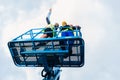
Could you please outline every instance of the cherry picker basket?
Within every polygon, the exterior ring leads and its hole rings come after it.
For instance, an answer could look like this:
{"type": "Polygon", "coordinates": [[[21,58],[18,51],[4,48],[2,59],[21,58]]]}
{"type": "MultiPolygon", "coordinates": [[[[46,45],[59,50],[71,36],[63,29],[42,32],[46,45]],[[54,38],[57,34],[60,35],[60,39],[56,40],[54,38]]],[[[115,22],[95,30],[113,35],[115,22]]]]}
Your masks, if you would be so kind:
{"type": "MultiPolygon", "coordinates": [[[[75,30],[73,31],[77,34],[74,36],[70,37],[61,37],[57,36],[52,38],[39,38],[43,32],[43,28],[35,28],[37,29],[32,29],[21,35],[9,42],[8,43],[8,47],[10,51],[12,58],[15,64],[15,65],[23,67],[44,67],[46,65],[50,66],[66,67],[82,67],[84,64],[84,40],[79,36],[80,32],[79,30],[75,30]],[[69,44],[69,41],[73,41],[74,42],[73,44],[69,44]],[[65,43],[67,44],[62,44],[63,41],[67,42],[65,43]],[[64,46],[64,50],[63,48],[64,46]]],[[[58,34],[60,33],[59,31],[58,34]]]]}

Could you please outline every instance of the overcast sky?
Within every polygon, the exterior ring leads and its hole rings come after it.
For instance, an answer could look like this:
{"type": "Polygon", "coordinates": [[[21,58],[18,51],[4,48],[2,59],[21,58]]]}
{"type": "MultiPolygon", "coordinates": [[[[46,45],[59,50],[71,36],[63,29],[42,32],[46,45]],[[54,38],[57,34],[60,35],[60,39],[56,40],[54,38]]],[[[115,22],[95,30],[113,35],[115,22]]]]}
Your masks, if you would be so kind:
{"type": "Polygon", "coordinates": [[[120,50],[120,46],[119,48],[120,42],[120,15],[119,17],[120,11],[120,4],[119,6],[120,0],[0,0],[0,40],[1,38],[0,45],[0,80],[42,80],[40,73],[43,68],[38,68],[34,67],[30,68],[20,67],[15,66],[11,57],[11,55],[7,46],[8,41],[9,41],[32,28],[35,28],[44,27],[46,24],[45,18],[48,12],[49,8],[52,8],[51,22],[54,23],[59,21],[60,25],[63,20],[67,21],[67,23],[75,25],[79,25],[82,27],[82,31],[83,37],[85,41],[85,64],[83,67],[79,68],[60,68],[62,69],[61,76],[61,80],[119,80],[120,78],[120,61],[120,50]]]}

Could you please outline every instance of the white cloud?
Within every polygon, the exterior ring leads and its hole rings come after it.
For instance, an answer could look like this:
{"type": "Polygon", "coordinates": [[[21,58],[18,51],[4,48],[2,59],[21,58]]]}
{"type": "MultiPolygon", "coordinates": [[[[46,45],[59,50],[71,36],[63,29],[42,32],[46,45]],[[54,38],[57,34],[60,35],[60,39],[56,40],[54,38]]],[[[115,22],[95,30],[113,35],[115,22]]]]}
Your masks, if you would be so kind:
{"type": "MultiPolygon", "coordinates": [[[[45,19],[45,17],[48,11],[47,10],[51,7],[53,8],[53,12],[51,18],[52,23],[57,22],[61,23],[65,19],[68,23],[76,25],[76,24],[81,26],[82,28],[83,37],[85,41],[85,66],[81,68],[73,69],[75,68],[71,68],[65,69],[67,68],[62,68],[61,76],[61,80],[80,80],[78,79],[85,80],[89,80],[87,79],[94,80],[115,80],[119,79],[118,71],[119,65],[118,66],[119,56],[119,38],[120,38],[118,33],[119,29],[118,25],[114,27],[112,26],[116,25],[114,21],[112,20],[114,16],[114,14],[108,6],[104,4],[99,0],[57,0],[56,3],[52,2],[45,2],[40,5],[36,6],[38,7],[33,6],[32,10],[28,11],[27,8],[23,9],[25,7],[26,2],[24,3],[24,7],[21,8],[19,4],[18,10],[16,9],[12,10],[17,13],[17,18],[16,16],[15,20],[7,19],[8,17],[4,20],[8,20],[5,25],[2,32],[2,37],[1,41],[2,45],[1,46],[4,53],[4,57],[10,58],[9,52],[6,43],[16,37],[32,28],[41,27],[46,24],[45,19]],[[112,58],[115,54],[116,59],[112,58]],[[111,32],[115,32],[113,33],[111,35],[111,32]]],[[[37,80],[41,79],[41,76],[39,74],[41,67],[40,69],[36,68],[24,68],[18,75],[22,74],[19,76],[19,78],[23,76],[24,74],[27,78],[21,78],[21,80],[32,80],[36,79],[37,80]]],[[[17,71],[13,66],[10,68],[16,71],[12,76],[8,74],[8,78],[5,78],[5,80],[17,80],[16,75],[17,71]]],[[[6,8],[2,6],[0,6],[0,12],[5,13],[6,8]]],[[[5,66],[14,65],[12,64],[7,65],[7,61],[5,66]]],[[[11,7],[8,9],[13,9],[13,7],[8,6],[11,7]]],[[[36,1],[33,1],[35,6],[36,1]]],[[[14,17],[15,16],[11,16],[11,18],[14,17]]],[[[2,62],[3,64],[2,59],[0,62],[2,62]]],[[[6,14],[4,15],[6,15],[10,15],[6,14]]],[[[14,63],[12,62],[11,62],[9,63],[14,63]]]]}
{"type": "Polygon", "coordinates": [[[4,9],[4,6],[1,5],[0,8],[0,13],[4,11],[5,7],[4,9]]]}

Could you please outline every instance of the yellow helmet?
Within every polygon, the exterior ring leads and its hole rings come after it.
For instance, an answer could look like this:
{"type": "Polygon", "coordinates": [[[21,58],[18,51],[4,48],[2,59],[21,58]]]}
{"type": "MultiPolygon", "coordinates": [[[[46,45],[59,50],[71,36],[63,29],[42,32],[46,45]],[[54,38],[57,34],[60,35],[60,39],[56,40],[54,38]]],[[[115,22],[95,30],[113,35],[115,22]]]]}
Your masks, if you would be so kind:
{"type": "Polygon", "coordinates": [[[63,21],[62,23],[62,27],[63,26],[67,25],[66,21],[63,21]]]}

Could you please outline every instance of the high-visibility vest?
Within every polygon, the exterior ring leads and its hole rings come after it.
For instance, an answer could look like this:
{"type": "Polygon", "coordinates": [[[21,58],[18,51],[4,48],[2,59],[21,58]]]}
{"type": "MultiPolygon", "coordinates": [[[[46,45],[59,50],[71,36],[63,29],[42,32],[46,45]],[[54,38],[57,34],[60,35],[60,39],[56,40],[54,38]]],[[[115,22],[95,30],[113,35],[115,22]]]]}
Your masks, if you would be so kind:
{"type": "Polygon", "coordinates": [[[54,25],[50,24],[45,27],[47,28],[51,28],[52,29],[53,37],[57,36],[56,35],[56,33],[54,25]]]}
{"type": "Polygon", "coordinates": [[[62,31],[66,31],[71,30],[73,31],[72,27],[71,27],[68,25],[62,27],[62,31]]]}

